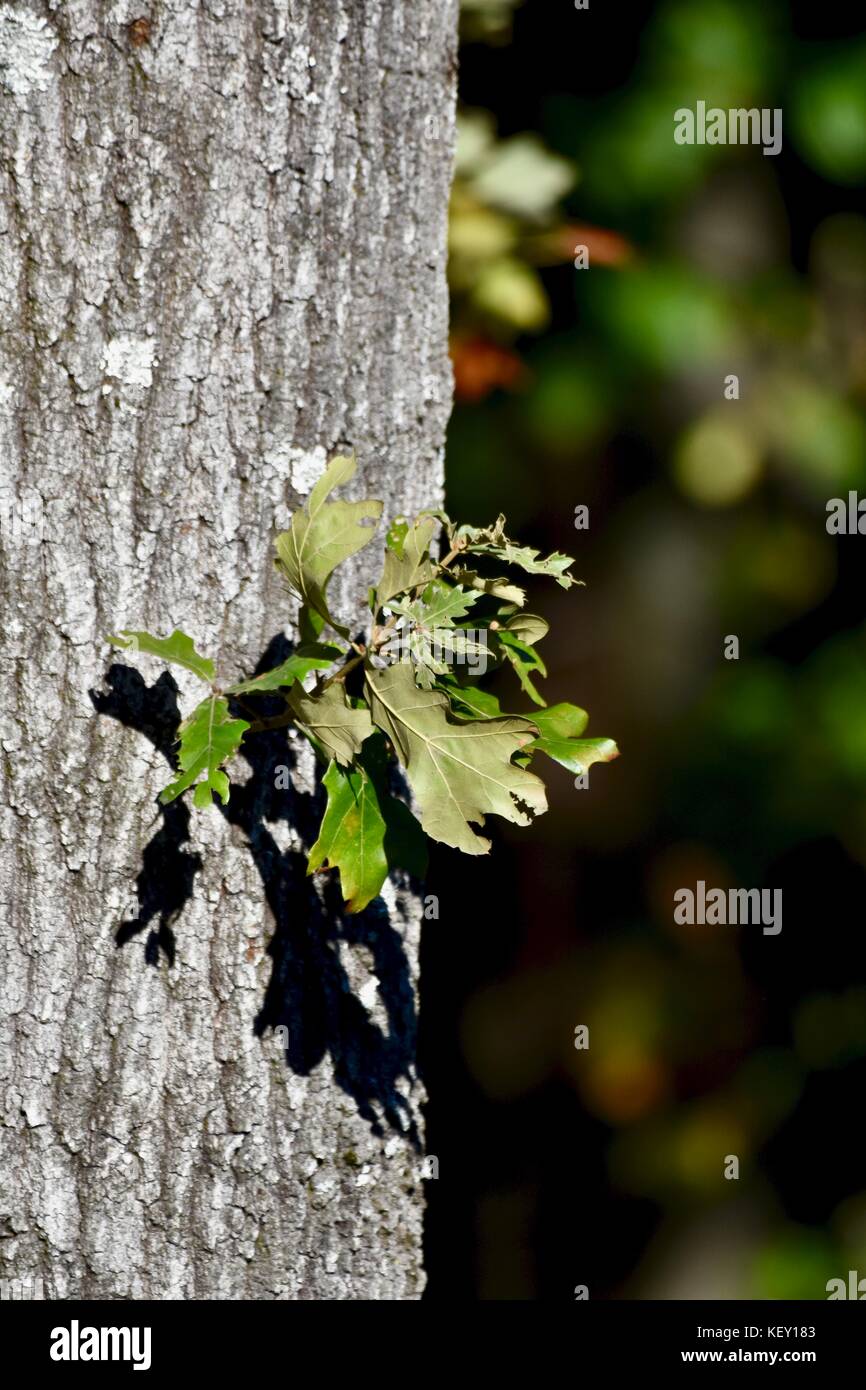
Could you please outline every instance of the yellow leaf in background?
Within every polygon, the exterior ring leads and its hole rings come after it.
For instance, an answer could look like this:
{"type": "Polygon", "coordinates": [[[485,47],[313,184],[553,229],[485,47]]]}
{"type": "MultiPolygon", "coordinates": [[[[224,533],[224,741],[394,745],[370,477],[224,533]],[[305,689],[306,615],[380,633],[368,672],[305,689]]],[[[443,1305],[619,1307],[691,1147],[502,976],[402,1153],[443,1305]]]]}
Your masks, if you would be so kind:
{"type": "Polygon", "coordinates": [[[483,156],[492,145],[495,138],[495,122],[491,112],[481,109],[473,110],[465,109],[458,113],[457,122],[457,138],[455,154],[455,179],[470,172],[477,166],[483,156]]]}
{"type": "Polygon", "coordinates": [[[509,258],[503,258],[486,266],[480,274],[471,295],[472,302],[475,309],[500,319],[521,331],[533,331],[545,327],[549,319],[549,305],[542,283],[534,270],[520,261],[509,258]]]}
{"type": "Polygon", "coordinates": [[[543,221],[555,212],[558,202],[575,184],[578,172],[570,161],[549,152],[538,138],[529,134],[519,134],[496,145],[470,182],[471,191],[483,202],[532,221],[543,221]]]}
{"type": "Polygon", "coordinates": [[[452,272],[456,258],[477,261],[499,257],[511,250],[516,240],[516,229],[512,221],[500,213],[481,207],[461,209],[453,208],[449,228],[449,248],[452,272]]]}

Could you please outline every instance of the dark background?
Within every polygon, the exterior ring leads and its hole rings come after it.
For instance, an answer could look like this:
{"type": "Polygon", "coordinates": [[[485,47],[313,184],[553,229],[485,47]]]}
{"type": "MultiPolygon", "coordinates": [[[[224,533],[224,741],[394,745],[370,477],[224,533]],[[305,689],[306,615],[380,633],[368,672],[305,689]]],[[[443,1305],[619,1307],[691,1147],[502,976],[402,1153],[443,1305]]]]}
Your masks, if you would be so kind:
{"type": "MultiPolygon", "coordinates": [[[[544,695],[589,709],[589,734],[616,738],[620,760],[595,766],[583,792],[564,768],[545,764],[551,811],[526,830],[489,821],[494,850],[478,860],[436,846],[427,890],[440,898],[440,919],[424,927],[421,1062],[429,1094],[427,1152],[439,1158],[440,1178],[426,1183],[428,1299],[572,1299],[579,1283],[595,1298],[826,1298],[826,1280],[866,1269],[866,1140],[860,1114],[866,1075],[863,867],[866,860],[866,614],[863,537],[827,535],[826,500],[866,486],[866,48],[862,23],[840,5],[704,3],[574,7],[565,0],[533,0],[484,23],[467,4],[460,81],[463,107],[492,112],[500,140],[527,130],[576,167],[576,184],[533,220],[509,219],[512,261],[522,257],[548,308],[532,330],[473,288],[490,263],[455,274],[453,317],[458,397],[448,443],[448,511],[460,520],[487,523],[502,509],[522,543],[571,553],[585,589],[530,583],[529,608],[551,620],[544,695]],[[672,112],[701,98],[711,105],[783,108],[783,150],[777,158],[750,147],[676,147],[672,112]],[[783,931],[673,924],[673,892],[702,878],[710,885],[783,889],[783,931]],[[501,384],[482,389],[465,375],[486,353],[505,365],[501,384]],[[741,400],[724,402],[721,383],[730,371],[740,375],[741,400]],[[575,271],[568,246],[590,244],[590,270],[575,271]],[[539,234],[559,240],[560,256],[537,255],[539,234]],[[574,1027],[589,1024],[590,1049],[574,1050],[574,1027]],[[590,507],[589,531],[573,529],[576,504],[590,507]],[[739,635],[740,660],[723,659],[726,635],[739,635]],[[739,1181],[723,1178],[727,1154],[740,1157],[739,1181]]],[[[529,702],[497,673],[489,684],[517,712],[529,702]]],[[[476,196],[465,180],[463,211],[476,196]]]]}

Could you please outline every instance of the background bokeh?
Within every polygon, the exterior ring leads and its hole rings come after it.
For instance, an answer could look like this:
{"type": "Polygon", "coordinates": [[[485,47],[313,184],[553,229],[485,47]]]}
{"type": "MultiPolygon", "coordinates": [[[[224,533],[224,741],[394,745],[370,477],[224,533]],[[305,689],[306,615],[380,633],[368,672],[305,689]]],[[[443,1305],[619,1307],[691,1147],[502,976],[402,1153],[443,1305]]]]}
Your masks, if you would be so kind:
{"type": "Polygon", "coordinates": [[[440,1178],[427,1183],[429,1298],[571,1299],[579,1283],[595,1298],[824,1298],[827,1279],[866,1272],[866,966],[863,869],[866,862],[866,536],[827,534],[826,501],[866,487],[866,28],[853,6],[694,0],[575,9],[570,0],[468,0],[463,11],[461,135],[452,211],[453,350],[458,398],[448,440],[448,511],[459,519],[485,524],[501,510],[524,543],[574,554],[583,589],[530,584],[530,608],[551,618],[544,695],[589,709],[589,733],[617,738],[621,759],[592,769],[589,791],[548,762],[551,811],[527,831],[496,823],[493,854],[469,861],[440,848],[429,879],[442,913],[425,931],[421,1054],[429,1092],[428,1150],[440,1159],[440,1178]],[[710,105],[783,108],[783,152],[766,158],[759,147],[676,146],[672,112],[699,99],[710,105]],[[782,888],[783,931],[674,925],[673,891],[703,878],[709,885],[782,888]],[[589,1024],[590,1050],[574,1050],[574,1027],[589,1024]],[[740,1156],[740,1180],[724,1180],[726,1154],[740,1156]],[[590,530],[574,530],[576,505],[590,507],[590,530]],[[724,399],[724,378],[739,375],[740,400],[724,399]],[[727,635],[740,637],[740,660],[723,658],[727,635]],[[575,245],[588,246],[590,269],[573,268],[575,245]]]}

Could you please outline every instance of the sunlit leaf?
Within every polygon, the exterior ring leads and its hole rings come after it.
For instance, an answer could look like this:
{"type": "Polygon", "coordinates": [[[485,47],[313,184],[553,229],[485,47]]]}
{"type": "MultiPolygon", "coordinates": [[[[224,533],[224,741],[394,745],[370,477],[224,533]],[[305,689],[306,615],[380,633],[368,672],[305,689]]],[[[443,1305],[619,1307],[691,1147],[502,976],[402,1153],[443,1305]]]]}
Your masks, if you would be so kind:
{"type": "Polygon", "coordinates": [[[376,591],[377,603],[381,606],[387,604],[391,598],[398,594],[410,591],[431,580],[435,572],[434,565],[430,558],[430,546],[437,527],[437,520],[431,516],[425,516],[416,520],[411,527],[405,522],[390,529],[382,576],[376,591]]]}
{"type": "Polygon", "coordinates": [[[506,657],[511,663],[524,690],[536,704],[542,706],[546,704],[533,682],[532,675],[536,673],[543,677],[548,675],[543,661],[532,645],[521,640],[508,631],[499,631],[497,636],[506,657]]]}
{"type": "Polygon", "coordinates": [[[310,850],[308,872],[315,872],[327,864],[339,870],[343,895],[348,913],[360,912],[379,893],[390,870],[399,866],[420,877],[426,871],[426,846],[421,828],[408,807],[387,792],[385,782],[385,757],[382,738],[379,734],[364,752],[358,765],[345,770],[332,761],[323,779],[328,796],[327,806],[317,841],[310,850]]]}
{"type": "Polygon", "coordinates": [[[272,691],[287,687],[301,681],[313,670],[326,670],[345,653],[334,645],[302,645],[277,667],[227,688],[226,695],[272,691]]]}
{"type": "Polygon", "coordinates": [[[205,681],[212,683],[216,677],[214,663],[197,652],[192,639],[178,628],[167,638],[158,638],[143,630],[122,630],[118,636],[108,636],[106,640],[113,645],[122,649],[135,652],[139,651],[158,656],[172,663],[184,667],[205,681]]]}
{"type": "Polygon", "coordinates": [[[561,703],[539,711],[532,716],[540,736],[528,744],[520,760],[540,750],[578,776],[598,761],[610,761],[619,755],[615,741],[605,738],[583,739],[578,736],[585,730],[588,720],[586,712],[573,704],[561,703]]]}
{"type": "Polygon", "coordinates": [[[348,702],[343,684],[337,681],[317,694],[307,695],[296,685],[287,697],[289,706],[298,723],[308,732],[328,755],[343,765],[348,765],[359,755],[364,740],[372,734],[373,728],[368,711],[364,708],[355,708],[348,702]]]}
{"type": "Polygon", "coordinates": [[[344,635],[348,633],[329,613],[325,593],[328,582],[335,568],[370,542],[375,528],[362,523],[370,521],[377,522],[382,513],[382,502],[369,499],[357,502],[327,501],[332,491],[350,481],[356,470],[355,458],[337,456],[331,460],[321,479],[316,483],[304,508],[293,514],[289,530],[280,534],[276,540],[277,564],[294,591],[308,608],[344,635]]]}
{"type": "Polygon", "coordinates": [[[448,697],[441,690],[419,691],[409,665],[400,662],[384,671],[368,671],[366,687],[375,723],[386,733],[405,768],[418,803],[422,825],[430,837],[474,855],[488,852],[491,843],[471,830],[470,821],[483,827],[485,815],[493,813],[518,824],[526,824],[547,808],[543,782],[512,763],[512,756],[535,737],[535,725],[519,717],[457,723],[450,717],[448,697]]]}
{"type": "Polygon", "coordinates": [[[245,720],[231,718],[226,700],[214,695],[201,702],[187,719],[180,725],[178,760],[181,774],[161,792],[159,800],[164,804],[172,802],[192,785],[197,783],[194,798],[195,807],[202,808],[211,805],[215,792],[225,804],[229,799],[229,781],[220,766],[238,751],[244,734],[251,726],[245,720]]]}

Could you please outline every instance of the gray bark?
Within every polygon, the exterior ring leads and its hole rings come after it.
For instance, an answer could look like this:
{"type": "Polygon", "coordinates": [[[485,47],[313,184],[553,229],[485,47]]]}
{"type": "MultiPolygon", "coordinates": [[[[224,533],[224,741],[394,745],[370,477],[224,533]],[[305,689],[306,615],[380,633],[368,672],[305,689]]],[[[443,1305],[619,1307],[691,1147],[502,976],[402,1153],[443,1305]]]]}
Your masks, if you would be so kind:
{"type": "MultiPolygon", "coordinates": [[[[287,735],[263,736],[259,752],[234,766],[240,784],[226,812],[161,811],[153,799],[168,777],[176,689],[157,661],[111,656],[103,637],[122,627],[188,631],[228,679],[249,671],[297,615],[272,565],[272,540],[335,449],[355,448],[360,470],[349,495],[383,497],[388,515],[437,502],[450,394],[444,261],[454,102],[456,0],[36,0],[0,5],[0,557],[3,784],[0,811],[0,900],[4,933],[0,1012],[0,1277],[43,1279],[46,1296],[66,1298],[415,1298],[422,1290],[421,1088],[413,1061],[420,904],[412,885],[396,881],[367,913],[345,920],[327,880],[306,880],[302,850],[315,828],[312,767],[287,735]],[[275,766],[293,767],[294,792],[274,792],[275,766]]],[[[332,589],[335,611],[362,626],[372,547],[332,589]]],[[[182,713],[196,698],[196,679],[175,671],[182,713]]]]}

